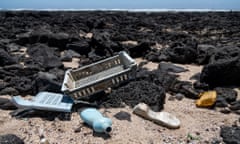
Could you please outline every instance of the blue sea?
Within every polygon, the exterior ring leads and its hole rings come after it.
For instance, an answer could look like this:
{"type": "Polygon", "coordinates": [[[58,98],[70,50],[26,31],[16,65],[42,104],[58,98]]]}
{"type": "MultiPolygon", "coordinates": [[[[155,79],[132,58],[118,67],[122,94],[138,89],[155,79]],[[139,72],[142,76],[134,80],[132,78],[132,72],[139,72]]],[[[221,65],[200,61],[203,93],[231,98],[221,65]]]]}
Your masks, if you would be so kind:
{"type": "Polygon", "coordinates": [[[231,10],[236,11],[240,11],[240,0],[0,0],[0,7],[3,10],[36,10],[59,11],[77,11],[81,10],[88,11],[100,10],[105,11],[132,11],[136,12],[149,11],[153,12],[174,11],[229,11],[231,10]]]}

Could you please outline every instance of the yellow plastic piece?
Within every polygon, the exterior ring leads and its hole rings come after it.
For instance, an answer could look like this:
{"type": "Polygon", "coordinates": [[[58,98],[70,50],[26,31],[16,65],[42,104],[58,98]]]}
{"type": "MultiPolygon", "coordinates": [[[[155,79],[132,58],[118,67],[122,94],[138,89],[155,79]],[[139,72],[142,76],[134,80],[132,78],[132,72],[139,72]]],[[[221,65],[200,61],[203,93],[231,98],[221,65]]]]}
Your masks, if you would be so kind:
{"type": "Polygon", "coordinates": [[[201,98],[196,101],[196,106],[201,107],[209,107],[215,104],[217,96],[217,92],[215,91],[209,91],[201,93],[200,92],[199,97],[201,98]]]}

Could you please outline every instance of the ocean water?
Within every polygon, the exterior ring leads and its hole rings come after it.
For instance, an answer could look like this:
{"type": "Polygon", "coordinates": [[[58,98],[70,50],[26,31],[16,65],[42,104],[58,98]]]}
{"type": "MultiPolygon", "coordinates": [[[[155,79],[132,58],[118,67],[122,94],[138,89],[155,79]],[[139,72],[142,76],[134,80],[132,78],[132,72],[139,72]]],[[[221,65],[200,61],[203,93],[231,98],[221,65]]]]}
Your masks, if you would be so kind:
{"type": "Polygon", "coordinates": [[[0,11],[121,11],[138,12],[229,12],[234,10],[220,9],[103,9],[105,8],[99,9],[28,9],[24,8],[14,9],[4,9],[0,8],[0,11]]]}

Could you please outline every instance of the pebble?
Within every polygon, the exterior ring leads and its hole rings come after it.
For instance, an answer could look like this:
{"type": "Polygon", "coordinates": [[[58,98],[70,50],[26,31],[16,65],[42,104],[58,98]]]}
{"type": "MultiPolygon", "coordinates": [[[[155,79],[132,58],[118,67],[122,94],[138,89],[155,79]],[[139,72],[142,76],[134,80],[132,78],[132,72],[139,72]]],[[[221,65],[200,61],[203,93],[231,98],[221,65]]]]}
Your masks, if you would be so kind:
{"type": "Polygon", "coordinates": [[[184,95],[180,93],[177,93],[175,96],[176,99],[180,101],[181,100],[184,98],[184,95]]]}

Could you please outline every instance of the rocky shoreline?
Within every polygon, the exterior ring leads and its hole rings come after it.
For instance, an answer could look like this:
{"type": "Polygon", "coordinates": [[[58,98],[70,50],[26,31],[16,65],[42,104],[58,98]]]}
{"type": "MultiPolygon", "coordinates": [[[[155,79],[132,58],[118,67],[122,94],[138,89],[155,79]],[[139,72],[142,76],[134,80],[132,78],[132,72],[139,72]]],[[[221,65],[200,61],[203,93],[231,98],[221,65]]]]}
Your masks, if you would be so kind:
{"type": "Polygon", "coordinates": [[[139,65],[136,81],[116,89],[109,95],[92,100],[104,107],[122,107],[122,103],[117,103],[121,101],[132,107],[140,102],[144,102],[148,104],[157,111],[164,109],[165,97],[165,92],[175,95],[180,93],[189,98],[196,99],[198,94],[206,90],[216,90],[219,96],[215,105],[217,107],[229,108],[229,112],[240,113],[240,100],[237,100],[237,92],[232,89],[240,86],[240,12],[162,12],[158,13],[132,12],[119,12],[103,11],[83,12],[73,11],[69,12],[25,11],[0,11],[0,95],[35,95],[41,91],[47,91],[61,93],[60,89],[64,76],[65,69],[74,68],[66,63],[72,63],[77,59],[74,67],[78,67],[92,63],[114,55],[123,50],[127,52],[134,58],[140,58],[148,62],[154,62],[159,64],[158,69],[151,71],[145,69],[139,65]],[[182,81],[177,79],[178,68],[162,62],[169,62],[179,64],[191,64],[199,66],[203,66],[201,73],[196,76],[196,82],[182,81]],[[169,73],[169,71],[174,71],[174,73],[169,73]],[[143,89],[148,86],[149,89],[143,89]]]}

